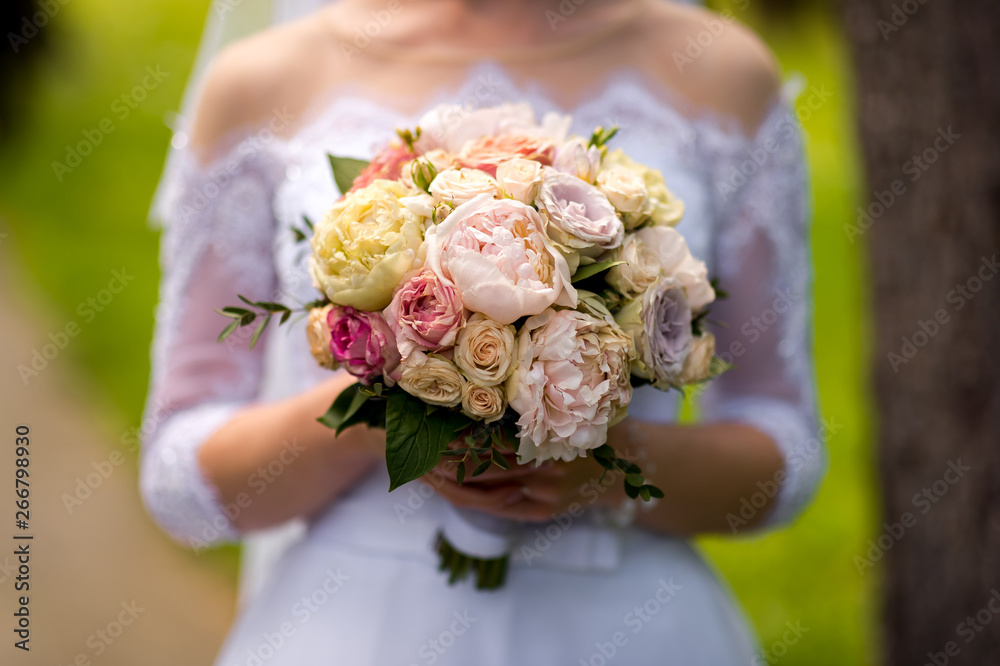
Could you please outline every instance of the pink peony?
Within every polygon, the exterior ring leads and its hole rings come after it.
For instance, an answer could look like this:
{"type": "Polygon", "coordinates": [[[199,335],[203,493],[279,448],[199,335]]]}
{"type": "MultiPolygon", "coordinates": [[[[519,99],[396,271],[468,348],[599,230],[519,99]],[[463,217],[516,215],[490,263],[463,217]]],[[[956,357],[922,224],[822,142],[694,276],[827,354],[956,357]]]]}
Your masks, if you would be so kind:
{"type": "Polygon", "coordinates": [[[395,340],[394,334],[380,313],[360,311],[350,307],[333,307],[328,314],[328,322],[331,333],[330,350],[335,360],[364,384],[371,384],[376,377],[382,376],[387,385],[393,385],[399,376],[400,357],[395,340]]]}
{"type": "Polygon", "coordinates": [[[630,379],[631,340],[609,316],[600,317],[578,311],[550,309],[525,321],[518,339],[518,367],[507,383],[509,404],[519,415],[519,462],[575,459],[606,442],[608,427],[623,418],[632,394],[630,379]]]}
{"type": "Polygon", "coordinates": [[[454,345],[458,331],[466,323],[465,311],[461,297],[453,285],[442,282],[434,272],[428,269],[424,269],[405,280],[396,292],[390,304],[383,312],[386,321],[394,333],[399,352],[404,360],[415,350],[440,352],[454,345]]]}
{"type": "Polygon", "coordinates": [[[427,265],[444,281],[455,286],[461,294],[466,308],[486,315],[501,324],[511,324],[522,316],[538,314],[553,304],[575,307],[577,301],[576,290],[571,284],[569,266],[564,258],[551,244],[545,235],[540,216],[532,207],[510,199],[496,200],[485,194],[457,207],[440,225],[429,228],[426,234],[427,265]]]}

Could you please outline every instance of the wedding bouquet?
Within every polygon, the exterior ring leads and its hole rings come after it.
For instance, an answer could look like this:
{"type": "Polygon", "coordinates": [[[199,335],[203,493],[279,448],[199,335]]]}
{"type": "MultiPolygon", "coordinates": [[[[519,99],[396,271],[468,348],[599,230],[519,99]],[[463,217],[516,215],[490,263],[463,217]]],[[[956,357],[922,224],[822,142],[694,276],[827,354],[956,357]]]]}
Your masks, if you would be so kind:
{"type": "MultiPolygon", "coordinates": [[[[308,342],[319,365],[332,370],[342,368],[359,380],[340,395],[320,421],[339,432],[358,423],[385,428],[390,491],[430,472],[446,455],[457,461],[457,482],[484,472],[492,465],[509,468],[504,452],[516,450],[518,465],[591,456],[608,471],[621,474],[628,497],[648,500],[663,494],[645,481],[637,464],[621,457],[606,443],[608,428],[624,418],[635,386],[648,383],[666,390],[709,380],[725,368],[703,323],[716,294],[703,262],[694,258],[676,228],[684,206],[667,188],[660,173],[606,147],[617,130],[599,128],[588,138],[569,134],[570,117],[549,113],[538,124],[530,107],[522,104],[475,110],[443,105],[426,114],[414,130],[402,130],[372,162],[330,156],[331,166],[342,196],[319,222],[294,231],[299,239],[311,242],[310,273],[322,297],[306,305],[308,342]]],[[[453,507],[436,546],[453,582],[474,570],[480,589],[503,584],[513,524],[453,507]]],[[[286,323],[294,309],[278,303],[241,298],[244,305],[219,311],[233,320],[220,336],[220,341],[242,326],[255,326],[252,345],[275,315],[286,323]]]]}

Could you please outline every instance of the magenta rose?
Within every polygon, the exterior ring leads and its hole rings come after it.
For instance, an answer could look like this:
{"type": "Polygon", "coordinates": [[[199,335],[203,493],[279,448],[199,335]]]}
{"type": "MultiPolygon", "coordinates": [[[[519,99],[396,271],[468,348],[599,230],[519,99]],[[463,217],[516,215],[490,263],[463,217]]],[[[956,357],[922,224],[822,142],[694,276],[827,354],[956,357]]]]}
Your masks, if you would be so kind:
{"type": "Polygon", "coordinates": [[[415,350],[439,352],[454,346],[459,329],[465,324],[466,312],[458,290],[452,285],[442,282],[434,272],[428,269],[423,269],[406,280],[394,295],[390,304],[383,312],[385,320],[394,333],[399,353],[404,360],[415,350]]]}
{"type": "Polygon", "coordinates": [[[387,385],[393,385],[399,376],[400,357],[393,332],[380,313],[360,311],[350,307],[333,307],[328,314],[328,323],[331,333],[330,350],[335,360],[364,384],[371,384],[375,377],[382,376],[387,385]]]}

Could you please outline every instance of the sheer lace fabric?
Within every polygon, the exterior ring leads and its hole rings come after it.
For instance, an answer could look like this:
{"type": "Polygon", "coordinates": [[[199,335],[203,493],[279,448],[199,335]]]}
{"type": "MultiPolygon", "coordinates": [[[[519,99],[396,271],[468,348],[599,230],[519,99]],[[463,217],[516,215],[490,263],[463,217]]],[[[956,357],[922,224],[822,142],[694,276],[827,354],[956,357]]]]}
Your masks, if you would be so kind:
{"type": "MultiPolygon", "coordinates": [[[[172,155],[165,185],[155,211],[165,228],[162,249],[163,282],[153,351],[153,370],[142,464],[142,494],[151,513],[172,536],[198,545],[237,537],[196,459],[200,445],[242,406],[295,394],[325,378],[311,359],[301,325],[268,333],[255,350],[248,350],[246,335],[218,345],[216,338],[225,321],[212,310],[233,303],[237,294],[298,304],[314,299],[314,291],[305,272],[305,246],[295,244],[290,227],[300,225],[303,214],[317,220],[337,196],[325,153],[367,158],[400,126],[412,126],[419,115],[402,114],[365,98],[342,95],[288,139],[264,130],[238,141],[224,154],[205,165],[183,150],[172,155]]],[[[574,114],[574,131],[586,135],[597,125],[622,127],[615,143],[637,160],[661,169],[669,187],[685,201],[687,213],[680,227],[696,256],[704,258],[730,297],[713,307],[712,319],[726,323],[727,328],[715,328],[720,352],[728,352],[735,366],[700,397],[705,421],[735,421],[749,424],[772,436],[785,457],[786,468],[768,524],[790,520],[808,501],[823,471],[824,453],[818,442],[810,338],[807,186],[800,134],[785,100],[777,104],[753,139],[745,138],[720,117],[688,118],[650,91],[646,81],[623,73],[574,109],[561,109],[535,87],[514,84],[497,65],[479,66],[449,98],[486,106],[507,101],[528,101],[540,114],[553,109],[574,114]],[[484,93],[477,87],[485,76],[495,83],[484,93]]],[[[630,418],[653,421],[673,421],[677,396],[644,389],[637,391],[630,418]]]]}

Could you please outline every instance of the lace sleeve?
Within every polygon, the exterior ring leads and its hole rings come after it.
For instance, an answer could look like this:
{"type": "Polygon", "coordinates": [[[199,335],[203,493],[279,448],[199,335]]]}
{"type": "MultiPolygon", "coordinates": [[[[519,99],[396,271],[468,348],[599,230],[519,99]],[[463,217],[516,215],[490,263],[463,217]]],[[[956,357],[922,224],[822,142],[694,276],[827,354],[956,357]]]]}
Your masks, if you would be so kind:
{"type": "Polygon", "coordinates": [[[808,228],[808,187],[801,132],[787,103],[781,102],[768,116],[753,142],[728,152],[718,162],[714,177],[717,219],[712,256],[713,270],[728,298],[714,304],[710,317],[726,327],[715,327],[718,354],[735,366],[711,384],[700,401],[703,418],[712,421],[744,422],[771,436],[784,456],[784,470],[769,482],[760,483],[762,493],[777,497],[764,523],[772,525],[790,521],[811,498],[825,467],[824,435],[818,430],[811,351],[811,276],[808,228]]]}
{"type": "Polygon", "coordinates": [[[162,282],[153,345],[151,386],[144,419],[140,487],[147,509],[164,530],[180,542],[199,547],[237,536],[209,481],[199,467],[197,455],[201,444],[240,408],[256,398],[262,373],[262,343],[250,351],[244,328],[222,344],[215,340],[227,321],[213,310],[234,303],[238,293],[253,299],[272,300],[276,284],[273,253],[274,225],[272,201],[277,169],[274,158],[263,151],[243,144],[222,160],[202,167],[190,153],[173,154],[153,216],[165,227],[161,243],[162,282]]]}

